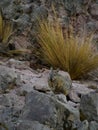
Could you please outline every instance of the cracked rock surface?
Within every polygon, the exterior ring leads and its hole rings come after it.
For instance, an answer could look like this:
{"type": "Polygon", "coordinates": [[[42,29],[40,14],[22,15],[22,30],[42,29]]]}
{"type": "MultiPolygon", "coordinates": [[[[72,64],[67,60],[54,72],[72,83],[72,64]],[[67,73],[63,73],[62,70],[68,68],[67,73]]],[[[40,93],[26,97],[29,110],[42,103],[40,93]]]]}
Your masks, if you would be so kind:
{"type": "MultiPolygon", "coordinates": [[[[98,129],[97,108],[98,110],[97,100],[98,96],[97,89],[95,92],[95,89],[89,88],[89,83],[85,82],[75,81],[71,81],[72,83],[72,90],[71,90],[69,95],[66,96],[62,93],[57,93],[57,94],[52,91],[48,84],[48,78],[50,70],[46,69],[42,71],[36,71],[32,69],[21,61],[20,61],[15,60],[15,65],[13,62],[13,65],[9,67],[8,64],[11,60],[9,60],[4,64],[0,65],[0,71],[1,69],[0,77],[0,82],[2,83],[0,86],[0,130],[15,130],[13,129],[20,130],[33,130],[31,129],[38,130],[75,130],[73,129],[80,130],[96,130],[98,129]],[[20,65],[20,62],[22,66],[18,67],[18,62],[20,65]],[[2,85],[4,85],[3,92],[2,89],[2,85]],[[1,75],[4,74],[3,77],[1,75]],[[7,78],[4,77],[9,77],[7,78]]],[[[66,76],[66,72],[62,71],[58,72],[62,75],[66,76]]]]}

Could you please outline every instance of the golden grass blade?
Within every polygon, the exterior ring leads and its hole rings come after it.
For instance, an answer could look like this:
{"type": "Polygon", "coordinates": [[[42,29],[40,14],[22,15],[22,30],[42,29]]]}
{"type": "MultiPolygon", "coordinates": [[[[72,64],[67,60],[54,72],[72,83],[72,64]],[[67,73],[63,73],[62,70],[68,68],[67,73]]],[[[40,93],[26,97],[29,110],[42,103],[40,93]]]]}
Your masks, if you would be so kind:
{"type": "Polygon", "coordinates": [[[17,50],[12,50],[8,51],[8,54],[11,54],[9,55],[14,54],[20,54],[21,55],[22,54],[31,53],[29,49],[21,49],[17,50]]]}
{"type": "MultiPolygon", "coordinates": [[[[6,21],[4,25],[3,32],[3,39],[2,40],[3,44],[7,43],[9,36],[11,36],[13,28],[11,23],[6,21]]],[[[6,45],[7,47],[7,44],[6,45]]]]}
{"type": "Polygon", "coordinates": [[[3,28],[3,21],[2,12],[0,10],[0,40],[2,40],[3,28]]]}
{"type": "Polygon", "coordinates": [[[92,36],[88,37],[83,37],[83,40],[78,40],[77,36],[74,36],[72,29],[70,31],[70,35],[67,31],[65,36],[66,37],[64,37],[62,29],[58,21],[55,23],[55,27],[52,23],[45,21],[41,22],[40,20],[39,25],[39,32],[38,39],[39,43],[41,46],[41,54],[46,62],[54,67],[58,67],[63,70],[68,71],[71,76],[72,79],[77,79],[81,77],[91,71],[97,68],[98,68],[98,54],[93,50],[93,46],[91,43],[92,36]]]}

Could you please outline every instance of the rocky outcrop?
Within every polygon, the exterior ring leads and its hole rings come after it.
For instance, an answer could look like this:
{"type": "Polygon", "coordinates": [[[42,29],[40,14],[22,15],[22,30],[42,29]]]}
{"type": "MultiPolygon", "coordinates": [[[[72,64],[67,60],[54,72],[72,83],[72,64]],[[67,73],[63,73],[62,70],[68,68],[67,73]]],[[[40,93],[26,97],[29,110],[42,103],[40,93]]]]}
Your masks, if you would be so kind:
{"type": "Polygon", "coordinates": [[[65,109],[65,107],[57,101],[55,97],[54,96],[52,97],[45,94],[41,93],[34,91],[36,92],[29,93],[26,97],[26,104],[23,110],[21,115],[20,116],[21,119],[24,120],[37,121],[41,123],[42,124],[47,125],[51,128],[53,128],[59,130],[63,130],[64,122],[65,121],[66,121],[69,115],[69,113],[68,109],[65,109]],[[65,112],[65,116],[64,114],[65,112]]]}
{"type": "Polygon", "coordinates": [[[97,92],[92,92],[86,95],[83,95],[81,98],[80,106],[81,114],[85,116],[84,117],[90,121],[96,120],[94,121],[98,122],[98,92],[96,91],[97,92]]]}
{"type": "MultiPolygon", "coordinates": [[[[48,84],[48,78],[50,70],[45,69],[36,71],[30,68],[29,62],[24,62],[12,59],[11,59],[4,63],[0,62],[0,130],[43,130],[98,130],[98,91],[96,90],[98,87],[97,83],[90,81],[89,80],[89,84],[85,82],[66,80],[66,83],[71,86],[71,82],[72,84],[71,89],[66,96],[62,92],[58,93],[54,93],[51,89],[48,84]],[[93,83],[91,86],[91,82],[93,83]]],[[[87,33],[94,32],[96,33],[94,37],[95,42],[98,43],[98,0],[39,0],[0,0],[0,8],[2,8],[5,19],[9,20],[10,19],[13,23],[14,28],[17,32],[18,37],[15,37],[15,39],[9,42],[15,43],[16,47],[17,48],[24,45],[26,49],[30,45],[31,42],[36,43],[34,36],[36,32],[37,18],[46,19],[51,19],[53,13],[52,9],[52,5],[54,5],[56,11],[62,26],[65,27],[71,22],[76,29],[76,32],[79,32],[83,34],[83,29],[87,33]],[[19,47],[16,46],[20,45],[19,47]]],[[[66,72],[59,71],[61,77],[65,76],[70,74],[66,72]]]]}
{"type": "MultiPolygon", "coordinates": [[[[52,4],[55,7],[61,22],[63,26],[67,26],[69,22],[73,23],[77,30],[83,33],[83,29],[84,30],[87,32],[97,31],[98,29],[97,23],[98,17],[98,1],[96,0],[88,0],[90,1],[84,0],[74,0],[76,1],[70,0],[33,0],[34,1],[28,0],[18,0],[20,1],[14,0],[2,0],[4,1],[0,1],[0,7],[3,8],[4,15],[7,19],[11,19],[13,22],[18,31],[22,31],[26,29],[26,28],[30,28],[32,30],[29,30],[33,33],[36,29],[35,27],[37,18],[39,17],[43,19],[48,17],[48,13],[52,15],[52,4]]],[[[96,41],[98,40],[98,32],[96,32],[95,42],[96,41]]]]}
{"type": "Polygon", "coordinates": [[[32,129],[37,130],[55,130],[51,128],[50,128],[46,125],[40,124],[39,122],[35,121],[22,120],[22,122],[21,120],[17,127],[18,130],[34,130],[32,129]]]}
{"type": "Polygon", "coordinates": [[[0,69],[0,91],[5,91],[9,88],[13,87],[16,83],[16,80],[18,76],[13,69],[8,68],[4,66],[1,66],[0,69]]]}
{"type": "MultiPolygon", "coordinates": [[[[97,111],[98,107],[97,102],[98,98],[97,89],[96,91],[89,86],[90,84],[86,82],[86,83],[82,81],[82,83],[79,81],[66,81],[68,82],[72,82],[72,87],[69,94],[66,96],[62,93],[54,93],[48,85],[48,78],[50,70],[45,69],[36,71],[32,69],[31,70],[29,66],[30,65],[25,62],[20,61],[12,59],[11,59],[6,62],[1,65],[0,64],[0,69],[2,73],[0,75],[0,80],[2,83],[0,86],[1,88],[0,93],[0,130],[12,130],[16,129],[21,130],[33,130],[31,129],[40,130],[97,130],[98,128],[98,116],[97,111]],[[13,81],[14,77],[15,78],[15,82],[11,85],[14,87],[9,87],[9,84],[13,83],[13,81]],[[4,91],[2,91],[2,87],[4,91]],[[1,75],[4,74],[3,76],[1,75]]],[[[61,71],[58,72],[63,76],[68,76],[67,72],[61,71]]],[[[98,86],[95,87],[98,88],[98,86]]]]}

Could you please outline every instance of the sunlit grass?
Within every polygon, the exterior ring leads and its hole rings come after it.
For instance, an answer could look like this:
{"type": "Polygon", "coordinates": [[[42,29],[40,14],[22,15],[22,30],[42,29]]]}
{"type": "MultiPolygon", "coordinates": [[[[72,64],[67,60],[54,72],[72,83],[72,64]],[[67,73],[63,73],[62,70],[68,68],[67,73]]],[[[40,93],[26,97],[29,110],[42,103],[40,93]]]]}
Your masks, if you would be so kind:
{"type": "Polygon", "coordinates": [[[70,73],[72,79],[77,79],[81,77],[91,71],[97,68],[98,68],[98,55],[95,51],[94,53],[93,45],[91,43],[91,37],[90,35],[87,39],[84,35],[83,38],[79,39],[78,39],[76,35],[75,37],[71,29],[70,30],[70,35],[66,30],[66,34],[64,35],[63,36],[62,28],[59,23],[58,21],[53,24],[50,23],[52,22],[43,21],[39,21],[39,31],[38,40],[41,47],[41,55],[43,58],[50,66],[57,67],[65,71],[69,72],[69,75],[70,73]]]}
{"type": "Polygon", "coordinates": [[[7,46],[8,38],[11,36],[13,28],[12,25],[13,24],[9,21],[4,20],[3,15],[1,10],[0,15],[0,41],[3,46],[7,46]]]}

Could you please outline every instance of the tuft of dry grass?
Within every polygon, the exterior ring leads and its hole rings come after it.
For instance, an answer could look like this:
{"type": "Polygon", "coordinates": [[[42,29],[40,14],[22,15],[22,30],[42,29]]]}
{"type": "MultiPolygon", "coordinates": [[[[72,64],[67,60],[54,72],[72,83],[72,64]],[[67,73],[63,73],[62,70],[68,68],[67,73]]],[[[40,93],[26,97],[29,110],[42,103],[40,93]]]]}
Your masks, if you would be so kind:
{"type": "Polygon", "coordinates": [[[46,62],[51,66],[56,67],[58,67],[63,70],[69,72],[70,75],[72,79],[78,79],[85,75],[89,72],[97,68],[98,68],[98,53],[94,51],[94,47],[91,42],[91,36],[87,37],[83,36],[83,38],[82,39],[78,39],[77,36],[74,35],[71,29],[70,29],[68,33],[66,30],[65,36],[60,25],[58,21],[56,21],[53,25],[51,22],[43,21],[39,21],[39,31],[38,40],[41,47],[41,55],[46,62]],[[70,31],[70,35],[69,33],[70,31]]]}
{"type": "Polygon", "coordinates": [[[2,46],[7,46],[8,39],[12,33],[13,27],[12,28],[12,23],[9,21],[5,21],[3,17],[2,11],[0,11],[0,41],[2,44],[2,46]]]}
{"type": "Polygon", "coordinates": [[[14,55],[18,55],[31,54],[30,50],[29,49],[25,49],[11,50],[8,49],[9,42],[8,41],[10,36],[12,35],[13,31],[13,26],[11,22],[12,21],[5,20],[1,9],[0,12],[0,55],[7,56],[9,57],[14,55]]]}

